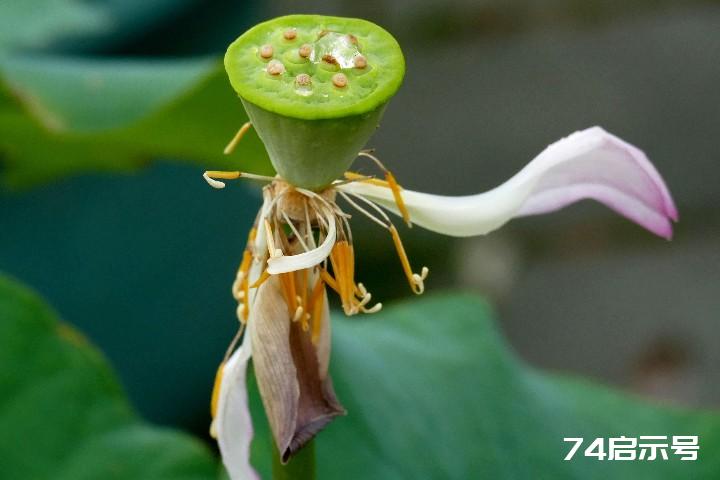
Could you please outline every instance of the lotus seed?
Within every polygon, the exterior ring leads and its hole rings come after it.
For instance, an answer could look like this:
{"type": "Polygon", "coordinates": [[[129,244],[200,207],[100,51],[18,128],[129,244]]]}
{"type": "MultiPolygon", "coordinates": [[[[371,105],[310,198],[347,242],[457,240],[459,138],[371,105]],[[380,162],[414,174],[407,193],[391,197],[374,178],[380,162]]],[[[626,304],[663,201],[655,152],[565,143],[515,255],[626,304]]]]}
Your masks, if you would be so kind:
{"type": "Polygon", "coordinates": [[[296,76],[296,83],[300,86],[307,86],[311,84],[311,79],[310,75],[303,73],[296,76]]]}
{"type": "Polygon", "coordinates": [[[260,48],[260,56],[265,59],[270,59],[273,55],[273,48],[271,45],[268,44],[264,45],[260,48]]]}
{"type": "Polygon", "coordinates": [[[345,87],[347,84],[347,78],[345,74],[342,73],[338,73],[332,76],[332,82],[336,87],[341,88],[345,87]]]}
{"type": "Polygon", "coordinates": [[[358,55],[353,58],[353,63],[355,67],[359,69],[363,69],[367,66],[367,62],[366,58],[362,55],[358,55]]]}
{"type": "Polygon", "coordinates": [[[295,28],[291,28],[284,31],[283,36],[286,40],[293,40],[297,37],[297,32],[295,28]]]}
{"type": "Polygon", "coordinates": [[[281,74],[285,72],[285,67],[283,63],[277,60],[273,60],[269,62],[266,71],[271,75],[276,76],[281,74]]]}
{"type": "Polygon", "coordinates": [[[322,56],[322,60],[327,63],[330,64],[336,65],[339,63],[338,62],[336,58],[329,54],[326,54],[322,56]]]}
{"type": "Polygon", "coordinates": [[[304,44],[299,48],[298,53],[302,58],[307,58],[311,55],[312,51],[312,46],[309,44],[304,44]]]}

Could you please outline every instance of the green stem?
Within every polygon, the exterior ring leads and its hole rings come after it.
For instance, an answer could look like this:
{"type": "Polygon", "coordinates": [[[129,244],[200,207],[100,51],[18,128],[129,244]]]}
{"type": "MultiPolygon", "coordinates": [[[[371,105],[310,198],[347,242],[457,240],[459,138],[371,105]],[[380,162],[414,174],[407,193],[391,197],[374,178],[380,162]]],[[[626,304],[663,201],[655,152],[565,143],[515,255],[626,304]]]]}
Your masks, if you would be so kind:
{"type": "Polygon", "coordinates": [[[286,465],[282,465],[278,451],[273,441],[273,457],[272,476],[273,480],[314,480],[316,476],[315,445],[314,440],[310,440],[286,465]]]}

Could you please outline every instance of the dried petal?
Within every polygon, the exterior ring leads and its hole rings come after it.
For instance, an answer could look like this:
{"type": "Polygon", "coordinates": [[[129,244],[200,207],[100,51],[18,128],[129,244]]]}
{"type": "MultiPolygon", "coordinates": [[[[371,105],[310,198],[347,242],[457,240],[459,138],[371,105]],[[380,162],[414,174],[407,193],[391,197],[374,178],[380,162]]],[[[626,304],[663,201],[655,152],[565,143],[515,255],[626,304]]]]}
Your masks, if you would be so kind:
{"type": "MultiPolygon", "coordinates": [[[[251,330],[253,347],[253,363],[258,384],[265,409],[281,458],[285,462],[336,416],[344,414],[344,410],[337,400],[329,377],[326,371],[327,363],[324,358],[322,367],[318,357],[318,351],[312,343],[309,332],[303,331],[300,322],[293,322],[282,293],[278,276],[273,276],[259,288],[252,313],[254,325],[251,330]]],[[[329,355],[328,349],[322,354],[329,355]]]]}

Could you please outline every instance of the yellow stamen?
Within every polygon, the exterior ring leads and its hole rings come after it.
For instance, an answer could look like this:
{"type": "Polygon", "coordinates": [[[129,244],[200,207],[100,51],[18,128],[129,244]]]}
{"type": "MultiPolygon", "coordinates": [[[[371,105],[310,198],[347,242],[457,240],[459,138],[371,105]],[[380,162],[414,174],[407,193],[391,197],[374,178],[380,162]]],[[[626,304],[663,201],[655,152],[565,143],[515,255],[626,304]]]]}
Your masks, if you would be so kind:
{"type": "Polygon", "coordinates": [[[245,134],[252,126],[251,122],[247,122],[242,125],[233,138],[224,149],[223,154],[227,155],[231,154],[235,149],[238,144],[245,134]]]}
{"type": "Polygon", "coordinates": [[[348,315],[353,315],[355,312],[353,307],[354,293],[354,282],[351,269],[352,265],[348,255],[349,251],[349,243],[345,240],[337,241],[334,246],[330,256],[344,312],[348,315]]]}
{"type": "Polygon", "coordinates": [[[310,307],[312,314],[311,318],[312,320],[312,331],[311,338],[313,343],[316,344],[319,339],[322,323],[322,311],[324,302],[322,296],[324,292],[324,283],[322,278],[318,278],[318,279],[310,297],[310,307]]]}
{"type": "Polygon", "coordinates": [[[394,225],[390,225],[389,230],[391,234],[406,277],[411,288],[415,294],[422,294],[424,290],[424,281],[430,271],[425,267],[421,270],[421,274],[415,274],[412,270],[406,252],[402,243],[398,232],[394,225]]]}
{"type": "Polygon", "coordinates": [[[220,390],[225,362],[222,362],[219,366],[216,373],[213,390],[212,392],[210,409],[211,411],[211,416],[213,419],[216,417],[220,390]]]}
{"type": "Polygon", "coordinates": [[[401,187],[397,183],[393,175],[390,171],[386,171],[385,177],[391,190],[396,204],[400,212],[405,223],[410,227],[412,226],[409,213],[406,207],[403,199],[401,193],[401,187]]]}
{"type": "Polygon", "coordinates": [[[225,187],[225,183],[216,179],[232,180],[241,177],[241,172],[237,171],[204,171],[203,177],[210,186],[217,189],[221,189],[225,187]]]}
{"type": "Polygon", "coordinates": [[[325,269],[321,269],[320,271],[320,275],[323,281],[329,286],[339,295],[340,293],[339,288],[336,281],[335,280],[325,269]]]}
{"type": "MultiPolygon", "coordinates": [[[[309,312],[308,299],[308,282],[309,270],[305,269],[299,272],[300,278],[300,297],[299,302],[304,312],[309,312]]],[[[309,327],[308,320],[308,315],[302,315],[302,327],[304,331],[307,331],[309,327]]]]}
{"type": "Polygon", "coordinates": [[[289,313],[295,321],[299,320],[297,299],[294,275],[293,271],[290,273],[283,273],[279,275],[289,313]]]}
{"type": "Polygon", "coordinates": [[[267,272],[267,269],[264,269],[259,278],[251,285],[248,287],[253,289],[257,288],[263,284],[266,280],[270,278],[271,275],[267,272]]]}
{"type": "Polygon", "coordinates": [[[357,173],[348,171],[343,174],[347,180],[360,181],[378,186],[383,187],[389,188],[389,185],[387,181],[365,176],[357,173]]]}

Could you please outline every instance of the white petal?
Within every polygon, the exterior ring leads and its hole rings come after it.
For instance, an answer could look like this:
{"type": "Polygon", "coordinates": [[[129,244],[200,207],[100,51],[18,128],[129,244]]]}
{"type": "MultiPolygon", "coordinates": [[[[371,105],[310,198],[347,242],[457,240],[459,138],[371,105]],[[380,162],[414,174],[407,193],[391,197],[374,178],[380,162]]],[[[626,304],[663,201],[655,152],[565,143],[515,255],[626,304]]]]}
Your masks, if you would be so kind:
{"type": "Polygon", "coordinates": [[[336,228],[335,217],[329,210],[325,212],[328,225],[328,230],[327,235],[321,245],[314,249],[300,254],[275,257],[268,260],[268,273],[273,274],[285,273],[309,268],[321,263],[324,259],[328,257],[335,243],[336,237],[336,228]]]}
{"type": "MultiPolygon", "coordinates": [[[[430,230],[454,236],[469,236],[485,234],[498,228],[514,217],[551,212],[582,199],[595,199],[658,235],[668,238],[672,235],[671,220],[677,220],[677,211],[662,178],[644,154],[640,150],[598,127],[593,127],[573,134],[549,146],[518,173],[505,183],[487,192],[470,196],[448,197],[403,190],[402,195],[412,221],[430,230]]],[[[353,182],[336,188],[366,197],[399,214],[390,189],[359,182],[353,182]]]]}
{"type": "Polygon", "coordinates": [[[251,336],[246,332],[242,345],[237,349],[224,366],[221,381],[217,412],[214,425],[222,460],[232,480],[243,480],[260,479],[250,464],[250,445],[253,435],[253,428],[248,403],[248,398],[246,382],[246,374],[248,361],[251,355],[251,336]]]}

